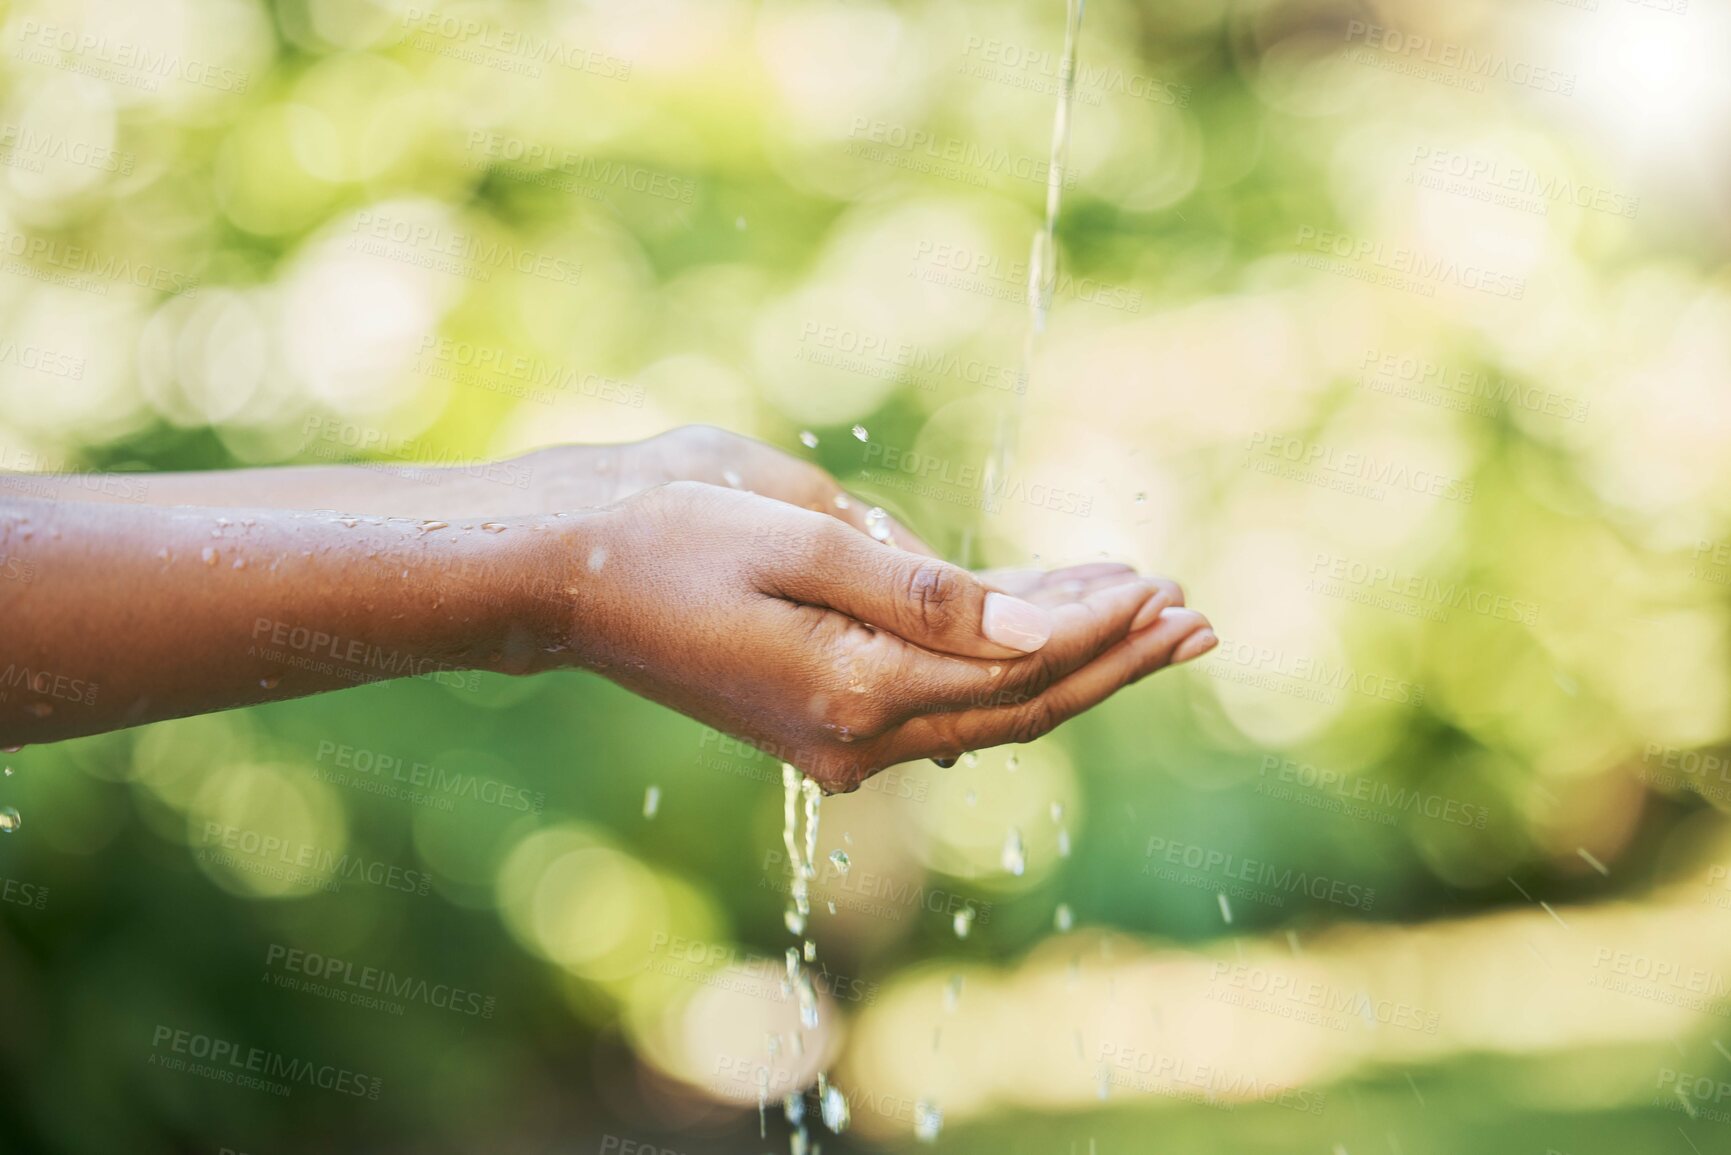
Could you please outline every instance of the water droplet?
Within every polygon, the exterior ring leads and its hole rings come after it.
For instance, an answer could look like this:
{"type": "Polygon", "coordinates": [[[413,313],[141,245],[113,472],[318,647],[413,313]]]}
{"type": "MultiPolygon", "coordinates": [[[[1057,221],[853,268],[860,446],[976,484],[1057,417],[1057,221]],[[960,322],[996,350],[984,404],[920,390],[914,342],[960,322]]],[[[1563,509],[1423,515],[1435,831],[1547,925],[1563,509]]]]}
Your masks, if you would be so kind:
{"type": "Polygon", "coordinates": [[[1059,857],[1068,858],[1071,853],[1071,838],[1067,828],[1060,827],[1057,837],[1057,852],[1059,857]]]}
{"type": "Polygon", "coordinates": [[[1005,765],[1008,772],[1014,773],[1019,769],[1020,763],[1019,756],[1011,752],[1007,757],[1005,765]]]}
{"type": "Polygon", "coordinates": [[[588,569],[592,573],[599,573],[605,565],[608,555],[607,547],[598,545],[591,550],[587,562],[588,569]]]}
{"type": "Polygon", "coordinates": [[[744,216],[736,216],[735,226],[737,231],[745,231],[747,228],[747,222],[744,216]]]}
{"type": "Polygon", "coordinates": [[[1067,932],[1072,929],[1074,920],[1072,911],[1068,903],[1061,903],[1056,908],[1054,918],[1054,925],[1059,932],[1067,932]]]}
{"type": "Polygon", "coordinates": [[[355,528],[359,523],[358,519],[351,517],[339,518],[339,524],[350,529],[355,528]]]}
{"type": "Polygon", "coordinates": [[[649,785],[646,790],[643,803],[643,816],[647,819],[654,819],[658,810],[661,797],[661,791],[659,785],[649,785]]]}
{"type": "Polygon", "coordinates": [[[1217,894],[1219,905],[1224,920],[1229,926],[1233,920],[1232,913],[1228,898],[1226,894],[1222,892],[1217,894]]]}
{"type": "Polygon", "coordinates": [[[959,1003],[959,999],[964,987],[964,979],[962,975],[956,973],[948,979],[944,991],[944,1008],[947,1013],[954,1013],[959,1003]]]}
{"type": "Polygon", "coordinates": [[[825,1089],[820,1100],[821,1113],[824,1124],[834,1133],[839,1134],[847,1130],[851,1120],[850,1109],[845,1097],[838,1088],[832,1084],[825,1089]]]}
{"type": "Polygon", "coordinates": [[[815,448],[819,445],[819,440],[816,434],[812,431],[806,430],[799,433],[799,439],[803,445],[809,448],[815,448]]]}
{"type": "Polygon", "coordinates": [[[504,533],[508,527],[498,522],[487,522],[482,524],[481,528],[486,532],[491,533],[504,533]]]}
{"type": "Polygon", "coordinates": [[[245,568],[247,564],[244,558],[237,557],[233,562],[231,566],[232,570],[241,570],[245,568]]]}
{"type": "Polygon", "coordinates": [[[21,827],[21,816],[16,808],[8,805],[0,808],[0,833],[14,833],[21,827]]]}
{"type": "Polygon", "coordinates": [[[790,1093],[785,1097],[783,1107],[785,1116],[790,1125],[797,1126],[803,1121],[805,1114],[805,1104],[803,1094],[797,1091],[790,1093]]]}
{"type": "Polygon", "coordinates": [[[996,678],[1002,674],[1003,668],[1001,665],[993,665],[989,667],[989,676],[996,678]]]}
{"type": "Polygon", "coordinates": [[[932,1143],[936,1141],[942,1129],[943,1117],[941,1110],[934,1104],[921,1099],[916,1105],[915,1114],[916,1138],[923,1143],[932,1143]]]}
{"type": "Polygon", "coordinates": [[[965,792],[964,800],[966,805],[972,807],[977,805],[978,798],[977,791],[973,789],[970,789],[965,792]]]}
{"type": "Polygon", "coordinates": [[[1026,853],[1021,832],[1018,827],[1011,827],[1007,832],[1001,855],[1003,868],[1013,875],[1019,877],[1025,873],[1026,865],[1026,853]]]}
{"type": "Polygon", "coordinates": [[[423,533],[441,530],[448,527],[448,523],[443,521],[432,520],[421,522],[418,528],[423,533]]]}
{"type": "Polygon", "coordinates": [[[40,719],[49,717],[53,712],[51,703],[41,702],[33,702],[25,705],[24,709],[33,716],[40,719]]]}
{"type": "Polygon", "coordinates": [[[888,524],[888,515],[882,508],[873,506],[865,514],[866,527],[870,536],[881,542],[887,542],[891,536],[891,531],[888,524]]]}
{"type": "Polygon", "coordinates": [[[784,913],[784,924],[791,934],[799,935],[804,933],[806,926],[806,917],[790,906],[784,913]]]}
{"type": "Polygon", "coordinates": [[[8,766],[4,768],[4,775],[8,777],[13,776],[15,772],[13,767],[8,766]]]}
{"type": "Polygon", "coordinates": [[[737,489],[742,487],[742,477],[736,470],[728,469],[723,472],[723,478],[727,485],[737,489]]]}
{"type": "Polygon", "coordinates": [[[1140,505],[1146,503],[1147,497],[1146,492],[1137,492],[1134,496],[1134,503],[1140,505]]]}
{"type": "Polygon", "coordinates": [[[849,857],[842,849],[836,849],[829,855],[829,860],[840,874],[846,875],[851,865],[849,857]]]}
{"type": "Polygon", "coordinates": [[[262,688],[268,690],[276,688],[280,683],[280,677],[272,675],[259,679],[258,685],[262,688]]]}
{"type": "Polygon", "coordinates": [[[852,428],[852,433],[855,439],[863,443],[867,441],[869,436],[868,432],[864,426],[856,423],[852,428]]]}
{"type": "Polygon", "coordinates": [[[834,916],[837,912],[836,904],[833,900],[829,900],[826,905],[829,913],[834,916]]]}
{"type": "Polygon", "coordinates": [[[975,916],[975,911],[970,905],[956,912],[953,921],[954,934],[960,939],[966,939],[971,931],[975,916]]]}
{"type": "Polygon", "coordinates": [[[207,546],[201,550],[201,557],[204,563],[208,566],[215,566],[219,560],[219,553],[215,548],[207,546]]]}
{"type": "Polygon", "coordinates": [[[170,551],[166,548],[160,548],[155,555],[159,560],[169,560],[170,556],[170,551]]]}
{"type": "Polygon", "coordinates": [[[25,747],[22,743],[14,746],[0,747],[0,752],[11,754],[19,752],[25,747]]]}
{"type": "Polygon", "coordinates": [[[1054,823],[1061,823],[1064,813],[1064,806],[1062,802],[1054,800],[1050,804],[1049,811],[1051,819],[1054,823]]]}
{"type": "Polygon", "coordinates": [[[838,510],[846,510],[851,508],[851,501],[845,493],[839,493],[835,496],[833,504],[838,510]]]}
{"type": "Polygon", "coordinates": [[[963,765],[969,768],[977,767],[980,758],[976,752],[968,752],[963,754],[962,759],[963,765]]]}

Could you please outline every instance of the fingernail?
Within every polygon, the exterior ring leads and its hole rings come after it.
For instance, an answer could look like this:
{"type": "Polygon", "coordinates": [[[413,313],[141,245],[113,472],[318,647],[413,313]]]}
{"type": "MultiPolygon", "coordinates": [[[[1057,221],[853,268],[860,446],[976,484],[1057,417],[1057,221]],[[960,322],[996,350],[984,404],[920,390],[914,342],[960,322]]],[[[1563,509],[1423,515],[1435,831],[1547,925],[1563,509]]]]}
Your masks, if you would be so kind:
{"type": "Polygon", "coordinates": [[[1218,643],[1218,639],[1212,628],[1204,628],[1186,639],[1180,646],[1174,657],[1174,661],[1180,663],[1189,661],[1199,657],[1215,647],[1218,643]]]}
{"type": "Polygon", "coordinates": [[[1130,632],[1137,632],[1153,624],[1168,605],[1167,596],[1164,590],[1155,590],[1131,621],[1130,632]]]}
{"type": "Polygon", "coordinates": [[[1051,616],[1043,609],[1033,604],[1004,594],[989,592],[985,597],[981,628],[987,639],[1000,645],[1026,653],[1037,650],[1045,644],[1051,635],[1053,627],[1051,616]]]}

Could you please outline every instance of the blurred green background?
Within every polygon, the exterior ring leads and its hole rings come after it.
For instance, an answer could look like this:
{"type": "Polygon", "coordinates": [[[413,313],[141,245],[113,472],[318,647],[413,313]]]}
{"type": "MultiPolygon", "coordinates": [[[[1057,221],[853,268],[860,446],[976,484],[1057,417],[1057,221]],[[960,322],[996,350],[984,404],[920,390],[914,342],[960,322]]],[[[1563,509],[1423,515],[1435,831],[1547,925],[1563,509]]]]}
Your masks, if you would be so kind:
{"type": "Polygon", "coordinates": [[[780,1101],[829,1069],[854,1122],[823,1149],[995,1152],[1705,1152],[1731,1150],[1731,729],[1726,587],[1731,586],[1731,115],[1725,8],[1682,0],[1094,0],[1083,23],[1051,320],[1023,374],[1028,243],[1042,216],[1065,16],[1062,0],[669,0],[421,5],[385,0],[47,0],[0,7],[0,469],[139,471],[345,460],[462,465],[563,441],[623,440],[708,421],[808,456],[970,562],[1058,564],[1111,556],[1179,579],[1224,639],[1204,662],[1150,679],[1042,742],[955,767],[903,766],[822,811],[822,872],[812,924],[826,978],[822,1026],[803,1033],[784,989],[779,768],[770,760],[589,676],[414,680],[12,753],[0,791],[23,825],[0,843],[0,1150],[8,1152],[764,1152],[789,1143],[780,1101]],[[1003,421],[1021,429],[1008,473],[987,487],[980,471],[1003,421]]]}

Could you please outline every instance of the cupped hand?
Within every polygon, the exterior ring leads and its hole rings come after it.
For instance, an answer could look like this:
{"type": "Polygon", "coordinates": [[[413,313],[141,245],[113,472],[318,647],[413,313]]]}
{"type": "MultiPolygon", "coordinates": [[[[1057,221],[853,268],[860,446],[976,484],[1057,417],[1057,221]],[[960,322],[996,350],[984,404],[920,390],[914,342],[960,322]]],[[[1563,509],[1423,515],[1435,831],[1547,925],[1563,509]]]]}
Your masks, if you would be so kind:
{"type": "Polygon", "coordinates": [[[851,791],[878,769],[917,758],[953,758],[968,750],[1032,740],[1154,670],[1204,652],[1210,643],[1204,616],[1182,607],[1182,593],[1170,582],[1144,579],[1122,566],[1085,566],[1051,574],[1005,573],[986,580],[930,557],[882,544],[827,515],[742,490],[683,481],[645,490],[584,520],[574,568],[572,626],[564,643],[576,663],[792,763],[831,791],[851,791]]]}
{"type": "Polygon", "coordinates": [[[829,515],[879,540],[928,556],[936,556],[927,544],[894,518],[870,519],[871,504],[846,491],[835,478],[821,467],[764,443],[712,426],[687,424],[642,441],[615,446],[563,446],[532,453],[547,510],[604,506],[651,488],[677,481],[692,481],[754,493],[801,508],[829,515]]]}

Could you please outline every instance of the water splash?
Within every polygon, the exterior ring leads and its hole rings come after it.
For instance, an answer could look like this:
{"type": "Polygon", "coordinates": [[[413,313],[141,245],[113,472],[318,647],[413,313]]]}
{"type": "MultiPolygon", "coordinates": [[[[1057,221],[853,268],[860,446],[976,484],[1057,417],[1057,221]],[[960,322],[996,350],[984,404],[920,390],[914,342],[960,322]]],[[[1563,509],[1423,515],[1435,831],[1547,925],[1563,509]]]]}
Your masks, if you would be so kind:
{"type": "Polygon", "coordinates": [[[16,832],[21,826],[21,817],[18,810],[14,807],[7,805],[0,808],[0,833],[10,834],[16,832]]]}

